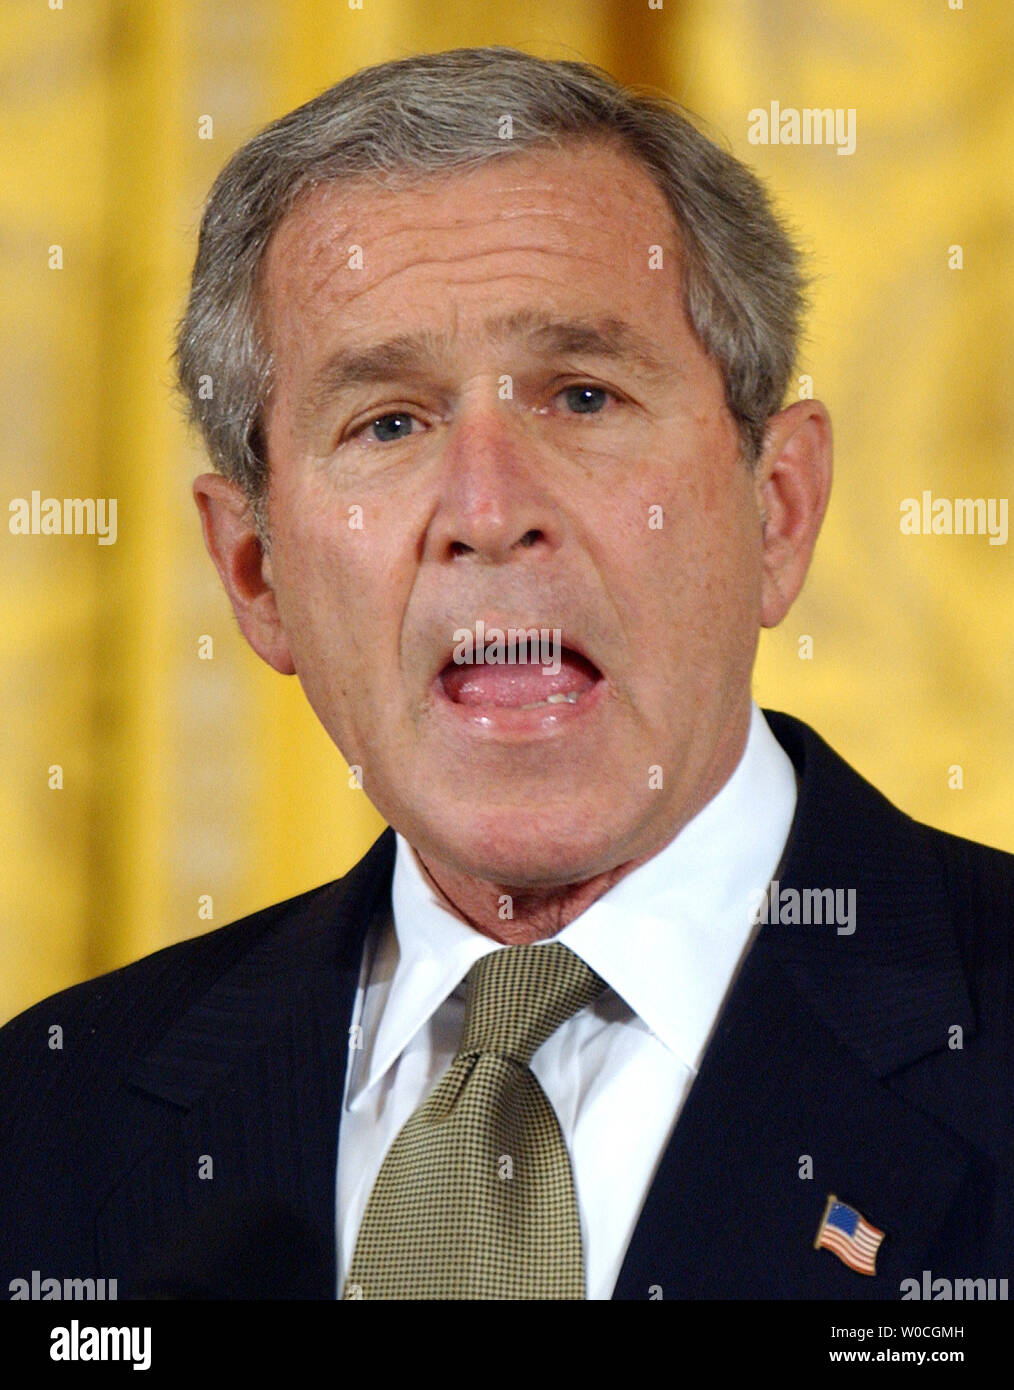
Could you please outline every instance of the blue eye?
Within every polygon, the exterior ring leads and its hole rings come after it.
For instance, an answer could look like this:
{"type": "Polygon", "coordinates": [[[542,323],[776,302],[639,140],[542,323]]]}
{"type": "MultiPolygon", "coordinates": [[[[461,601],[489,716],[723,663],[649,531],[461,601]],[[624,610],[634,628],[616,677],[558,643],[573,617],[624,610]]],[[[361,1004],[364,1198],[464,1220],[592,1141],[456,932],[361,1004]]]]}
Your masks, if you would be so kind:
{"type": "Polygon", "coordinates": [[[603,388],[585,385],[568,387],[561,393],[564,397],[568,407],[573,413],[586,414],[596,413],[604,409],[609,399],[609,393],[603,388]]]}
{"type": "Polygon", "coordinates": [[[412,433],[415,421],[411,415],[403,413],[392,413],[378,417],[369,424],[367,428],[377,442],[390,442],[404,438],[412,433]]]}

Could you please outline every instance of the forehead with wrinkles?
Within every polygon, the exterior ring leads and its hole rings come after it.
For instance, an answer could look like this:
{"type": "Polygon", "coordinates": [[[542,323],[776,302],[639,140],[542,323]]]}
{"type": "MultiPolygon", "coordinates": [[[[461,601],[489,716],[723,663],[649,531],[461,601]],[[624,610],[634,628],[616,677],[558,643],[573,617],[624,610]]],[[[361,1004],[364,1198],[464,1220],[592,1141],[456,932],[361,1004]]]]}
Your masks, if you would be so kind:
{"type": "Polygon", "coordinates": [[[372,329],[379,297],[394,315],[413,306],[404,302],[404,277],[411,276],[413,292],[424,286],[465,287],[511,274],[518,253],[531,252],[528,277],[556,289],[565,280],[589,296],[622,276],[626,295],[640,300],[638,307],[652,313],[661,292],[678,288],[678,236],[674,218],[663,195],[640,164],[621,151],[598,145],[573,145],[562,150],[546,147],[495,160],[473,170],[449,172],[388,190],[371,181],[318,185],[302,198],[276,231],[266,254],[261,281],[264,324],[275,360],[323,327],[372,329]],[[663,269],[648,275],[648,246],[663,248],[663,269]],[[362,267],[354,266],[356,248],[361,248],[362,267]]]}

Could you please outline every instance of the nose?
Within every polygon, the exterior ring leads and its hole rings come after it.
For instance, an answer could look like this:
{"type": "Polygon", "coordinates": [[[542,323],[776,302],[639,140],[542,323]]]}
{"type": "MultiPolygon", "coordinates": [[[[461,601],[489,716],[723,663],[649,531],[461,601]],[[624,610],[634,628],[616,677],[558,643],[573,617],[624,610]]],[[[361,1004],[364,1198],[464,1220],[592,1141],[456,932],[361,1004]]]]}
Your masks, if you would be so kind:
{"type": "Polygon", "coordinates": [[[522,553],[554,550],[560,543],[561,523],[544,458],[524,419],[510,408],[485,405],[462,413],[449,428],[441,461],[439,499],[428,530],[427,549],[440,560],[458,560],[469,557],[480,562],[502,564],[522,553]]]}

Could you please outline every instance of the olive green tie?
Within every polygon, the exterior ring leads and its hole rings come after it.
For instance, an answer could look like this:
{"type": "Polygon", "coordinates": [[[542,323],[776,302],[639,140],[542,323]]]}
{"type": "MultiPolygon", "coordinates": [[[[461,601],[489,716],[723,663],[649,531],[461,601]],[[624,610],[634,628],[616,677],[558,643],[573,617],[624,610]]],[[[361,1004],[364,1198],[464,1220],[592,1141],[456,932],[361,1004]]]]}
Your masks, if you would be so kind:
{"type": "Polygon", "coordinates": [[[401,1130],[384,1160],[367,1205],[345,1287],[345,1298],[388,1299],[584,1299],[585,1289],[580,1223],[569,1157],[555,1112],[528,1064],[535,1051],[567,1020],[605,989],[605,982],[565,945],[553,943],[505,947],[484,956],[470,969],[462,1043],[447,1072],[401,1130]]]}

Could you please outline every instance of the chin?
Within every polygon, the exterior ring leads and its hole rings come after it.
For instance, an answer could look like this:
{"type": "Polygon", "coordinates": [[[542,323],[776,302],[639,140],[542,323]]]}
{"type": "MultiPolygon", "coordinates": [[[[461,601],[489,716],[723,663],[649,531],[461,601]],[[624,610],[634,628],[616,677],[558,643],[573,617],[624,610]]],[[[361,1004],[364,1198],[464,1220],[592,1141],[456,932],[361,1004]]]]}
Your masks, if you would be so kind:
{"type": "Polygon", "coordinates": [[[416,837],[405,833],[416,848],[468,876],[508,888],[550,887],[583,882],[633,858],[638,821],[632,817],[620,825],[616,805],[603,809],[600,817],[585,803],[568,817],[559,810],[520,808],[476,809],[470,814],[459,805],[436,825],[431,819],[416,837]]]}

